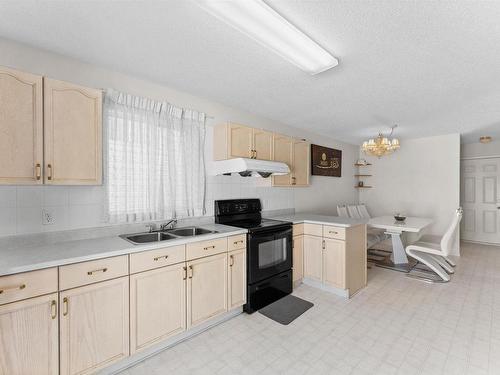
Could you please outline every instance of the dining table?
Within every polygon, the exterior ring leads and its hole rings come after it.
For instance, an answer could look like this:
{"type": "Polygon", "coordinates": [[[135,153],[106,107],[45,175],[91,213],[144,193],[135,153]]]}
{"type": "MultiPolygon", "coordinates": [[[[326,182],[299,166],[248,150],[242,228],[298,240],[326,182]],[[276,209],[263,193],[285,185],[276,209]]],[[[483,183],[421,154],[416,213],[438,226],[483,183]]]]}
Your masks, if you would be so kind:
{"type": "Polygon", "coordinates": [[[409,272],[417,262],[413,260],[409,260],[405,250],[408,240],[409,234],[418,239],[426,228],[433,224],[433,219],[418,217],[406,217],[404,221],[398,221],[392,216],[379,216],[369,219],[368,226],[372,228],[383,229],[385,233],[391,237],[392,245],[392,253],[390,257],[376,264],[379,266],[405,272],[409,272]]]}

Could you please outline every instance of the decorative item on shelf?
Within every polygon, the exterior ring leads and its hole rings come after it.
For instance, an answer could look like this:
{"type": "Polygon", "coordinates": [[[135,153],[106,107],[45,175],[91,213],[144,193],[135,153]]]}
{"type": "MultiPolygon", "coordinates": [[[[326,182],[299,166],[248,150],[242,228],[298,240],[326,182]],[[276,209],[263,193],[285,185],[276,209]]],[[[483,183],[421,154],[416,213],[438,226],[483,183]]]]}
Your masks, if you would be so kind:
{"type": "Polygon", "coordinates": [[[311,157],[312,175],[328,176],[337,177],[341,177],[342,157],[342,152],[343,151],[312,144],[311,147],[311,157]]]}
{"type": "Polygon", "coordinates": [[[486,144],[491,142],[492,141],[492,137],[490,136],[481,136],[479,139],[480,143],[486,144]]]}
{"type": "Polygon", "coordinates": [[[364,187],[364,182],[362,181],[358,181],[358,187],[364,187]]]}
{"type": "Polygon", "coordinates": [[[397,127],[397,125],[391,126],[391,131],[388,137],[386,137],[381,133],[374,139],[370,139],[362,143],[362,149],[367,155],[376,156],[379,158],[392,153],[400,148],[400,141],[396,138],[391,138],[395,128],[397,127]]]}

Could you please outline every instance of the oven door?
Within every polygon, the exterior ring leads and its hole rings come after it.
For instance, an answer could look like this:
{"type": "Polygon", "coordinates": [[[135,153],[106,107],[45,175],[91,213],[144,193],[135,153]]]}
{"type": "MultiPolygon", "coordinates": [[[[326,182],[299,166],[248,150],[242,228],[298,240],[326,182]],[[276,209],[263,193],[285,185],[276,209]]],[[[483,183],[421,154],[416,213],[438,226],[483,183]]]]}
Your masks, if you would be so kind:
{"type": "Polygon", "coordinates": [[[292,269],[292,228],[288,229],[254,233],[249,234],[248,249],[248,283],[250,284],[261,281],[277,274],[292,269]]]}

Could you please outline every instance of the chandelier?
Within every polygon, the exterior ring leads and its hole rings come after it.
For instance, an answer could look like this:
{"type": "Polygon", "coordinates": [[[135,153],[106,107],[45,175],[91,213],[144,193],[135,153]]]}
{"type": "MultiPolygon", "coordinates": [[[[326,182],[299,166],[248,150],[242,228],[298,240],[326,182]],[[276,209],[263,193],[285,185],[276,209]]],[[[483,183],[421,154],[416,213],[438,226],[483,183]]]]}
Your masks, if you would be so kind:
{"type": "Polygon", "coordinates": [[[376,156],[379,158],[382,156],[387,155],[392,153],[400,148],[400,144],[397,138],[391,138],[394,130],[398,125],[391,126],[391,131],[388,137],[386,137],[381,133],[374,139],[370,139],[362,143],[362,149],[366,155],[376,156]]]}

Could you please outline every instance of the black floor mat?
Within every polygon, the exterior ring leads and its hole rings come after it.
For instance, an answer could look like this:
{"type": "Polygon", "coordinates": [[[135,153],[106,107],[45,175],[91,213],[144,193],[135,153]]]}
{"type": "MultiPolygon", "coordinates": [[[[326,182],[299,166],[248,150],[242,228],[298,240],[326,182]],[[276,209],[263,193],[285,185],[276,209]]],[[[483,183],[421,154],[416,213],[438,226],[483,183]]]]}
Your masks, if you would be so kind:
{"type": "Polygon", "coordinates": [[[283,325],[287,325],[297,318],[309,309],[314,306],[314,304],[292,295],[287,295],[279,300],[259,310],[259,314],[260,313],[269,318],[283,325]]]}

